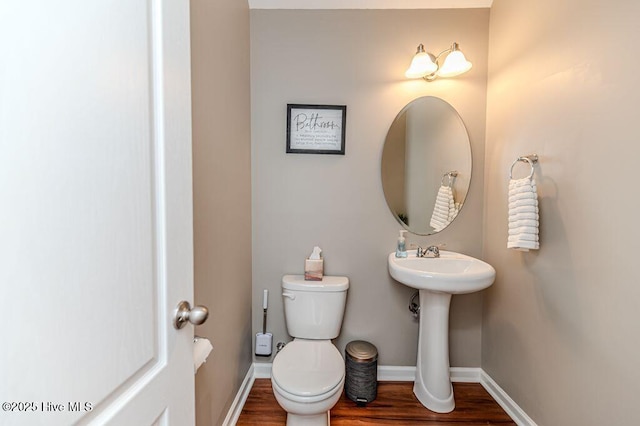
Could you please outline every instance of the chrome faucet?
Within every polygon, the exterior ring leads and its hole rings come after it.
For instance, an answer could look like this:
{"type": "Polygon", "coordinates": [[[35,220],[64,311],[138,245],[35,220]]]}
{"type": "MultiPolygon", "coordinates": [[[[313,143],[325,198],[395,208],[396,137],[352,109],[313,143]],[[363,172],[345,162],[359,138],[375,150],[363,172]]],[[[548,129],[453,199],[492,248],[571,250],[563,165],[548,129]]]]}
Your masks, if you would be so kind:
{"type": "Polygon", "coordinates": [[[416,253],[417,257],[438,258],[440,257],[440,251],[438,246],[433,245],[426,248],[421,248],[423,247],[418,246],[416,253]]]}

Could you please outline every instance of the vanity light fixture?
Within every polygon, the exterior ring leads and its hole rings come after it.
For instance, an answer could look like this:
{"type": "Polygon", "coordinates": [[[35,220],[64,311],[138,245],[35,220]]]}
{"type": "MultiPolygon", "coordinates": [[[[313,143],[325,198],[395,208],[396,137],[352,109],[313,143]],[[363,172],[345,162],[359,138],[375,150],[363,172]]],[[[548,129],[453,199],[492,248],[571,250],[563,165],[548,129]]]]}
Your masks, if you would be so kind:
{"type": "Polygon", "coordinates": [[[467,60],[464,55],[459,49],[458,43],[454,42],[449,48],[441,52],[437,56],[425,51],[423,44],[419,44],[417,51],[412,61],[410,66],[405,73],[406,78],[423,78],[427,81],[432,81],[439,77],[453,77],[464,73],[468,71],[472,68],[472,63],[467,60]],[[440,65],[439,61],[444,54],[446,56],[442,65],[440,65]]]}

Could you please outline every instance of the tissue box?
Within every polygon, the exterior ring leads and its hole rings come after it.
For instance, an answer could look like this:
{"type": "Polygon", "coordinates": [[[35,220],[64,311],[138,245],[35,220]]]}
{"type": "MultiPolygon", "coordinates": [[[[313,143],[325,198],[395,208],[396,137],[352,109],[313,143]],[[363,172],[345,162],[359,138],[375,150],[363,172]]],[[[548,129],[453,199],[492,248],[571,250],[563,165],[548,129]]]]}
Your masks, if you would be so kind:
{"type": "Polygon", "coordinates": [[[305,280],[314,281],[321,281],[323,278],[323,259],[305,259],[305,280]]]}

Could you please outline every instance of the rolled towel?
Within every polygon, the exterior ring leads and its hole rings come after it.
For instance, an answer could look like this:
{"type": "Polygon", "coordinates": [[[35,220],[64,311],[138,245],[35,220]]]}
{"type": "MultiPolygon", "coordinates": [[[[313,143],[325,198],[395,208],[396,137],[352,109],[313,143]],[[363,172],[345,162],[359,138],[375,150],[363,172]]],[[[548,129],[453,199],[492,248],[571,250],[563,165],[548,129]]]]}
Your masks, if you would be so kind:
{"type": "Polygon", "coordinates": [[[454,213],[452,219],[453,220],[459,213],[462,206],[462,204],[460,203],[454,203],[454,213]]]}
{"type": "Polygon", "coordinates": [[[528,178],[522,178],[524,179],[517,180],[516,183],[510,183],[509,187],[509,191],[510,193],[514,193],[519,191],[526,190],[529,188],[533,188],[537,189],[537,187],[534,179],[530,180],[530,182],[528,178]]]}
{"type": "Polygon", "coordinates": [[[447,218],[436,217],[432,217],[431,222],[430,220],[430,225],[436,232],[442,230],[448,223],[448,222],[447,218]]]}
{"type": "Polygon", "coordinates": [[[510,188],[508,192],[508,196],[511,197],[517,196],[521,194],[529,194],[534,193],[537,197],[537,189],[536,185],[531,186],[529,185],[524,185],[516,187],[510,188]]]}
{"type": "Polygon", "coordinates": [[[527,177],[520,179],[511,179],[509,183],[508,194],[508,235],[507,248],[511,248],[526,251],[539,248],[539,212],[537,194],[537,189],[534,179],[527,177]]]}
{"type": "Polygon", "coordinates": [[[526,192],[522,192],[512,195],[509,196],[508,200],[510,203],[513,202],[524,199],[536,199],[536,194],[532,191],[524,191],[526,192]]]}
{"type": "Polygon", "coordinates": [[[537,208],[538,202],[537,204],[537,199],[533,198],[529,198],[525,199],[522,199],[511,202],[509,202],[509,207],[513,209],[518,207],[525,206],[536,206],[537,208]]]}
{"type": "Polygon", "coordinates": [[[531,249],[539,249],[539,242],[535,241],[520,241],[518,242],[508,242],[507,247],[508,248],[512,248],[521,251],[528,251],[531,249]]]}
{"type": "Polygon", "coordinates": [[[509,214],[509,222],[513,222],[521,220],[533,220],[538,221],[539,219],[539,215],[537,211],[533,211],[535,212],[523,212],[515,214],[509,214]]]}
{"type": "Polygon", "coordinates": [[[435,231],[439,231],[446,227],[453,219],[457,213],[455,210],[455,204],[452,189],[448,186],[442,185],[439,189],[437,194],[433,212],[431,218],[430,225],[435,231]]]}
{"type": "Polygon", "coordinates": [[[448,221],[448,215],[438,214],[434,214],[432,217],[433,220],[445,223],[448,221]]]}
{"type": "Polygon", "coordinates": [[[452,202],[449,211],[449,218],[448,216],[449,222],[453,221],[457,215],[459,211],[459,203],[456,203],[452,202]]]}
{"type": "Polygon", "coordinates": [[[437,197],[436,198],[436,204],[440,204],[448,206],[450,202],[450,200],[445,194],[439,193],[437,197]]]}
{"type": "Polygon", "coordinates": [[[433,214],[436,215],[441,215],[445,217],[448,217],[449,213],[449,209],[448,208],[444,208],[437,206],[434,208],[433,214]]]}
{"type": "Polygon", "coordinates": [[[509,229],[523,227],[536,227],[536,229],[539,225],[539,221],[538,220],[528,219],[522,219],[520,220],[517,219],[513,220],[509,220],[509,229]]]}
{"type": "Polygon", "coordinates": [[[509,235],[531,234],[535,234],[536,236],[538,233],[538,228],[536,227],[521,226],[519,227],[513,228],[509,227],[509,235]]]}
{"type": "Polygon", "coordinates": [[[537,193],[537,189],[535,186],[531,187],[528,187],[524,186],[522,187],[518,187],[514,189],[510,189],[507,196],[512,197],[521,194],[533,193],[537,193]]]}
{"type": "Polygon", "coordinates": [[[531,187],[536,185],[535,179],[527,177],[519,179],[511,179],[509,183],[509,189],[516,188],[522,186],[529,186],[531,187]]]}
{"type": "Polygon", "coordinates": [[[443,229],[446,225],[445,223],[439,222],[435,222],[431,224],[432,228],[437,232],[443,229]]]}
{"type": "Polygon", "coordinates": [[[510,216],[525,214],[536,214],[536,216],[539,212],[539,208],[536,206],[527,205],[525,206],[520,206],[514,207],[510,209],[510,216]]]}
{"type": "Polygon", "coordinates": [[[537,234],[533,234],[521,233],[522,234],[514,235],[509,235],[508,240],[509,241],[515,242],[522,241],[539,241],[539,237],[537,234]]]}

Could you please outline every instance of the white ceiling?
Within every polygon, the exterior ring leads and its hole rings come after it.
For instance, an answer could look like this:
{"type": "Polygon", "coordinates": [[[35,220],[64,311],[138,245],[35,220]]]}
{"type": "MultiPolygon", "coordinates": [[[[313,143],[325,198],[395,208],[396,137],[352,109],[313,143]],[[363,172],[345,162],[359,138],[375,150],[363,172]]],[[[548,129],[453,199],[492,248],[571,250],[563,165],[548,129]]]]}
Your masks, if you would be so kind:
{"type": "Polygon", "coordinates": [[[493,0],[248,0],[250,9],[434,9],[457,8],[490,8],[493,0]]]}

